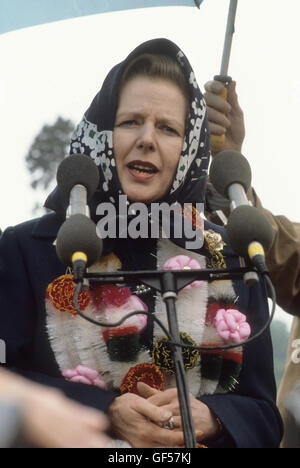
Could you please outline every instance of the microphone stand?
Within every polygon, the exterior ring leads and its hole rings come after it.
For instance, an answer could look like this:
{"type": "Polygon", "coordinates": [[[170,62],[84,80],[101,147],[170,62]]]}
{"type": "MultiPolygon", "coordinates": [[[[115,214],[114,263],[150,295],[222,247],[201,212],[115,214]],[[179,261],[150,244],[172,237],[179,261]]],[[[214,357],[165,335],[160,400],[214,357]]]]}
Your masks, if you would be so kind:
{"type": "MultiPolygon", "coordinates": [[[[182,423],[185,440],[185,446],[188,448],[197,448],[197,443],[195,433],[194,424],[191,411],[189,399],[189,393],[182,354],[182,350],[176,346],[172,346],[173,357],[178,395],[182,420],[182,423]]],[[[167,271],[161,275],[162,297],[166,305],[169,330],[171,341],[180,342],[180,335],[177,318],[176,307],[177,291],[175,278],[171,271],[167,271]]]]}
{"type": "MultiPolygon", "coordinates": [[[[224,279],[241,279],[245,278],[249,272],[257,272],[253,267],[245,267],[232,269],[170,270],[138,271],[125,272],[121,271],[112,273],[86,273],[84,277],[92,282],[105,284],[114,283],[121,284],[139,281],[144,284],[159,291],[166,306],[170,341],[174,343],[180,343],[180,335],[178,325],[176,307],[176,300],[178,291],[197,279],[209,282],[224,279]]],[[[172,350],[175,369],[176,380],[185,444],[186,448],[197,448],[197,444],[189,397],[189,392],[184,365],[182,354],[180,347],[170,343],[172,350]]],[[[84,314],[80,314],[84,318],[84,314]]]]}

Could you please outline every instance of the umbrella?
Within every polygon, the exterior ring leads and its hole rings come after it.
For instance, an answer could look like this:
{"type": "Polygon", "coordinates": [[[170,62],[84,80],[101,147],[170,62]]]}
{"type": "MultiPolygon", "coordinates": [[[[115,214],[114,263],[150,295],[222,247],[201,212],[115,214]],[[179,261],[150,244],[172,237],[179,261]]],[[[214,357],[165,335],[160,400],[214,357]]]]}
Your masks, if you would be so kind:
{"type": "Polygon", "coordinates": [[[51,22],[101,13],[130,9],[165,6],[182,6],[199,7],[203,0],[50,0],[0,0],[0,34],[18,29],[51,22]]]}
{"type": "MultiPolygon", "coordinates": [[[[232,40],[235,29],[234,27],[238,0],[230,0],[225,37],[224,44],[221,66],[220,70],[220,74],[215,76],[214,79],[219,81],[225,84],[225,87],[221,95],[226,101],[227,97],[227,86],[231,80],[231,76],[228,76],[228,71],[232,40]]],[[[225,142],[225,135],[218,136],[213,134],[211,137],[211,146],[212,150],[216,153],[222,150],[225,142]]]]}

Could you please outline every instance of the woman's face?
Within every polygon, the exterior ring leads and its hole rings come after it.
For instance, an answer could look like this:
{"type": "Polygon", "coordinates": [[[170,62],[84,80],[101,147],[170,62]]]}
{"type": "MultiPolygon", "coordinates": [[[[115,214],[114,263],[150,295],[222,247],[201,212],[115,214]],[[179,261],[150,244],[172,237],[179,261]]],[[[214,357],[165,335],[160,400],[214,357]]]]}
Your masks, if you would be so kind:
{"type": "Polygon", "coordinates": [[[129,200],[134,201],[148,203],[162,199],[170,190],[175,174],[182,149],[185,130],[186,111],[187,105],[185,97],[179,87],[170,81],[162,79],[152,79],[145,77],[136,77],[126,83],[120,94],[119,103],[117,111],[113,136],[114,151],[117,171],[122,188],[129,200]]]}

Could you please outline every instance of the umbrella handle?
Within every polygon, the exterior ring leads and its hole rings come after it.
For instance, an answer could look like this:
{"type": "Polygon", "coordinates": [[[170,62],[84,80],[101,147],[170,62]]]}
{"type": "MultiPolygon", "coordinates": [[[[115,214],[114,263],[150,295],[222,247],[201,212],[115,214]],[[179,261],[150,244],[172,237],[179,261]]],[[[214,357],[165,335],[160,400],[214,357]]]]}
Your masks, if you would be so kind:
{"type": "MultiPolygon", "coordinates": [[[[225,133],[222,135],[211,135],[210,140],[212,154],[216,154],[220,152],[224,149],[226,135],[225,133]]],[[[219,95],[221,97],[225,100],[227,100],[227,92],[228,92],[227,88],[228,84],[232,81],[232,77],[225,75],[215,75],[214,80],[222,82],[224,85],[224,87],[222,91],[219,95]]]]}

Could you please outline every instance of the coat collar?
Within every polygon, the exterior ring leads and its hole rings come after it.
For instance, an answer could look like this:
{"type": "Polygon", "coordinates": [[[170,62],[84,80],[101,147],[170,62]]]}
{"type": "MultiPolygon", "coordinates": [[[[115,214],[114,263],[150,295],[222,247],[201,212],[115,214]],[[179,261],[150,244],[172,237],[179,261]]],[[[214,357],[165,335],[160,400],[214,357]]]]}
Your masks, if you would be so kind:
{"type": "Polygon", "coordinates": [[[64,220],[55,213],[49,213],[36,220],[33,226],[32,233],[33,238],[51,238],[56,239],[59,230],[64,220]]]}

